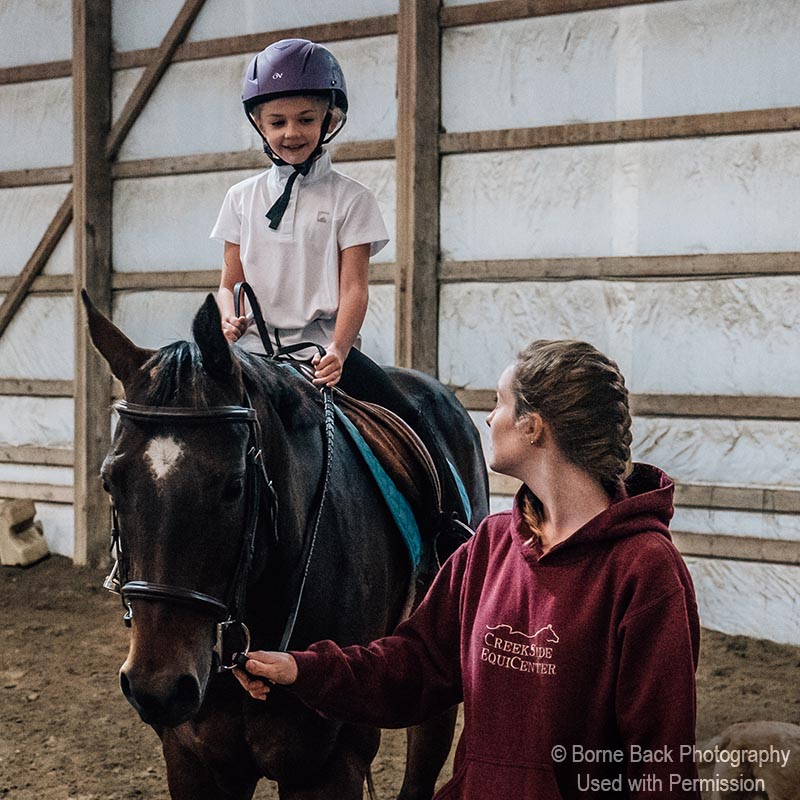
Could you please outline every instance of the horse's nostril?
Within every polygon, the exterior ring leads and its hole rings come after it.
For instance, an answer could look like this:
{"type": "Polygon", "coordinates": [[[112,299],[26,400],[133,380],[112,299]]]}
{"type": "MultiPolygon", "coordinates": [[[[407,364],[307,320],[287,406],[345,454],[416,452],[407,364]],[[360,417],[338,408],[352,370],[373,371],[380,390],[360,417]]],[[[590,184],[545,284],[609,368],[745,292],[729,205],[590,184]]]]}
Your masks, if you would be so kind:
{"type": "Polygon", "coordinates": [[[127,675],[124,671],[120,671],[120,684],[121,690],[124,696],[129,700],[131,699],[132,695],[132,691],[130,681],[127,675]]]}
{"type": "Polygon", "coordinates": [[[120,686],[123,694],[144,721],[150,724],[173,726],[190,719],[198,710],[201,699],[201,688],[198,680],[190,674],[184,674],[156,689],[154,685],[141,686],[141,681],[134,681],[124,669],[120,674],[120,686]]]}

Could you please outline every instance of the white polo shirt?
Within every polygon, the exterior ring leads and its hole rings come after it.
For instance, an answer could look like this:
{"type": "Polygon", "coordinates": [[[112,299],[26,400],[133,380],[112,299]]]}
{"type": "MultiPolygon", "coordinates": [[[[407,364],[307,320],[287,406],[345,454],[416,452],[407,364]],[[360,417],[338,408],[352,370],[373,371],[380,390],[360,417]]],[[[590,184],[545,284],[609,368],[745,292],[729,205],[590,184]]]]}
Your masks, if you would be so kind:
{"type": "MultiPolygon", "coordinates": [[[[375,198],[369,188],[333,169],[328,152],[324,152],[306,176],[297,176],[288,206],[277,230],[270,229],[266,213],[280,196],[293,169],[292,165],[278,166],[235,184],[227,194],[210,237],[239,245],[245,279],[254,289],[271,333],[278,328],[282,345],[311,340],[326,347],[331,344],[339,302],[339,260],[341,251],[352,246],[370,244],[370,257],[380,251],[388,243],[388,234],[375,198]]],[[[252,352],[264,352],[253,322],[239,342],[252,352]]]]}

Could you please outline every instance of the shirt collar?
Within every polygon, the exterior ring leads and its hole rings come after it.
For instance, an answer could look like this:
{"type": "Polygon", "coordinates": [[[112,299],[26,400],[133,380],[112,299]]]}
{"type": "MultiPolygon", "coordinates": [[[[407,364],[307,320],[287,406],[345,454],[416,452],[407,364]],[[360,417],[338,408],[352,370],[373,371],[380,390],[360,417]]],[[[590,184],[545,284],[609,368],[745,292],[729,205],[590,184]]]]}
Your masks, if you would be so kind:
{"type": "MultiPolygon", "coordinates": [[[[327,150],[323,150],[322,155],[314,161],[307,175],[299,175],[297,179],[298,186],[302,183],[306,184],[314,182],[320,179],[332,171],[332,166],[330,156],[327,150]]],[[[275,182],[278,188],[282,190],[284,188],[289,177],[295,170],[293,165],[273,165],[270,170],[270,174],[275,182]]]]}

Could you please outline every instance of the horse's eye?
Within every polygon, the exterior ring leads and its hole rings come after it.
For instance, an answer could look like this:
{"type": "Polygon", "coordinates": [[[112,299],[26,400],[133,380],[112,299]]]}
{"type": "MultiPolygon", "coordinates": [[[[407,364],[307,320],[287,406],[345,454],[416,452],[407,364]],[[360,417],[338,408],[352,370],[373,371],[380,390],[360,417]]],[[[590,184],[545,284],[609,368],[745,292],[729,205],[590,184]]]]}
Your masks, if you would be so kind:
{"type": "Polygon", "coordinates": [[[240,498],[243,490],[243,481],[241,477],[237,477],[228,481],[223,491],[222,496],[223,501],[228,502],[232,502],[240,498]]]}

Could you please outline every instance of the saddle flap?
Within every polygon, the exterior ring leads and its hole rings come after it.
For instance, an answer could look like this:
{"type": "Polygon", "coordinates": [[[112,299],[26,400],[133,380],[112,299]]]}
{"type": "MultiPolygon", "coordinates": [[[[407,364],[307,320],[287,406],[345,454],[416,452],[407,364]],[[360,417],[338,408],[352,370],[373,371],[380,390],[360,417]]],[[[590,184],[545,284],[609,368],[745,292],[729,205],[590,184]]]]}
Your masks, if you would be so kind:
{"type": "Polygon", "coordinates": [[[373,451],[381,465],[410,504],[422,527],[427,528],[432,517],[438,517],[441,511],[441,486],[437,471],[430,453],[414,430],[400,416],[381,406],[356,399],[337,389],[336,400],[339,407],[357,429],[373,451]]]}

